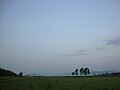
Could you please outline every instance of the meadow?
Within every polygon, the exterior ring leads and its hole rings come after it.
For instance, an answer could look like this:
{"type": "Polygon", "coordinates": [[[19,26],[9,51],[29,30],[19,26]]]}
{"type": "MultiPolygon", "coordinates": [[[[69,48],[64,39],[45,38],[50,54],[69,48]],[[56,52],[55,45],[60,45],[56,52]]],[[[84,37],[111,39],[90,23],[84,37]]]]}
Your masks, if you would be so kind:
{"type": "Polygon", "coordinates": [[[120,90],[120,77],[0,77],[0,90],[120,90]]]}

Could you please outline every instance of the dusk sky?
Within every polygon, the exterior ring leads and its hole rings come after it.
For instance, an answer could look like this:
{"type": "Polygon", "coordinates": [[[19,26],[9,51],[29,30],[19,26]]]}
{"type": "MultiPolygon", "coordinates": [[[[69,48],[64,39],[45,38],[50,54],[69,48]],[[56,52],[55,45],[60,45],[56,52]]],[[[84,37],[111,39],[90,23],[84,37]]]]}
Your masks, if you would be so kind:
{"type": "Polygon", "coordinates": [[[17,73],[22,72],[25,74],[30,74],[35,73],[43,75],[47,75],[66,74],[70,73],[77,68],[86,67],[90,68],[91,71],[96,71],[113,70],[120,71],[120,0],[0,0],[0,68],[8,69],[17,73]]]}

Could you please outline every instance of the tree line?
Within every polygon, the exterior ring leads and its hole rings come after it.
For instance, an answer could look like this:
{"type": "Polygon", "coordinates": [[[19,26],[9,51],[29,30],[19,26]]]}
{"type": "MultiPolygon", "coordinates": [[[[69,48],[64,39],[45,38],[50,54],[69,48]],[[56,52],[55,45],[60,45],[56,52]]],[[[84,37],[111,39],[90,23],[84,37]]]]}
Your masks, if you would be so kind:
{"type": "Polygon", "coordinates": [[[18,76],[22,77],[23,73],[21,72],[18,74],[16,74],[16,73],[9,70],[7,70],[0,68],[0,76],[18,76]]]}
{"type": "Polygon", "coordinates": [[[106,77],[111,76],[120,76],[120,72],[115,72],[111,73],[105,72],[107,73],[97,74],[99,75],[94,74],[94,76],[102,76],[100,77],[105,76],[103,77],[108,76],[106,77]]]}
{"type": "Polygon", "coordinates": [[[79,69],[75,69],[75,70],[76,71],[72,72],[72,76],[78,76],[78,74],[82,76],[82,75],[86,75],[90,74],[90,72],[89,68],[85,67],[87,68],[83,68],[83,67],[79,69]]]}

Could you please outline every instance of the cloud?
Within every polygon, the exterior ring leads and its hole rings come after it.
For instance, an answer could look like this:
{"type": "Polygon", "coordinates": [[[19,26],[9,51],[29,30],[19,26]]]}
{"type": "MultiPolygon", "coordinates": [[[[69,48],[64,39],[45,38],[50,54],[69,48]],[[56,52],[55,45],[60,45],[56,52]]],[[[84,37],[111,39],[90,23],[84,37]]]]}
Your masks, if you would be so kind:
{"type": "Polygon", "coordinates": [[[120,62],[120,60],[117,61],[120,62]]]}
{"type": "Polygon", "coordinates": [[[88,55],[86,54],[67,54],[65,55],[60,55],[63,57],[68,57],[77,56],[88,55]]]}
{"type": "Polygon", "coordinates": [[[84,49],[79,50],[75,51],[75,53],[81,53],[79,54],[85,53],[88,51],[84,49]]]}
{"type": "Polygon", "coordinates": [[[120,37],[115,37],[117,38],[114,38],[110,40],[106,40],[106,45],[109,45],[120,46],[120,37]]]}
{"type": "Polygon", "coordinates": [[[102,51],[106,49],[107,48],[100,47],[96,47],[98,48],[93,48],[97,51],[102,51]]]}
{"type": "Polygon", "coordinates": [[[78,56],[87,55],[86,52],[88,52],[84,49],[80,49],[82,50],[76,50],[74,53],[70,54],[60,55],[63,57],[67,57],[78,56]]]}

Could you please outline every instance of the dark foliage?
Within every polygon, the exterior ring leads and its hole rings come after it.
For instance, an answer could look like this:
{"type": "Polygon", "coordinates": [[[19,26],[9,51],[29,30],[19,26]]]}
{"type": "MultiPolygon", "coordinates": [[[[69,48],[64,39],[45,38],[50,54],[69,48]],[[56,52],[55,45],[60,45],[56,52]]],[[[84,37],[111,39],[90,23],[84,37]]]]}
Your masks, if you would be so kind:
{"type": "Polygon", "coordinates": [[[7,70],[0,68],[0,76],[17,76],[17,74],[9,70],[7,70]]]}
{"type": "Polygon", "coordinates": [[[75,74],[77,77],[78,73],[78,69],[75,70],[75,74]]]}
{"type": "Polygon", "coordinates": [[[17,75],[21,77],[23,76],[23,73],[21,72],[17,75]]]}
{"type": "MultiPolygon", "coordinates": [[[[81,76],[84,75],[89,75],[90,73],[89,67],[88,69],[87,66],[84,70],[83,66],[79,71],[79,73],[81,76]]],[[[78,69],[76,69],[73,73],[72,71],[72,76],[74,76],[74,75],[78,76],[78,69]]]]}
{"type": "Polygon", "coordinates": [[[76,75],[75,74],[75,72],[72,72],[72,76],[76,75]]]}
{"type": "Polygon", "coordinates": [[[94,76],[120,76],[120,72],[109,73],[107,72],[102,74],[96,75],[94,76]]]}

